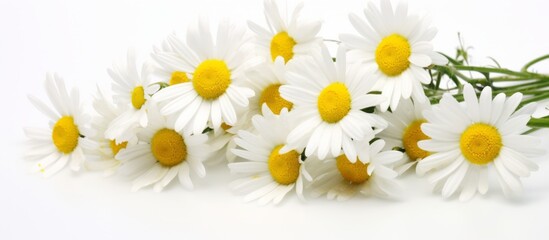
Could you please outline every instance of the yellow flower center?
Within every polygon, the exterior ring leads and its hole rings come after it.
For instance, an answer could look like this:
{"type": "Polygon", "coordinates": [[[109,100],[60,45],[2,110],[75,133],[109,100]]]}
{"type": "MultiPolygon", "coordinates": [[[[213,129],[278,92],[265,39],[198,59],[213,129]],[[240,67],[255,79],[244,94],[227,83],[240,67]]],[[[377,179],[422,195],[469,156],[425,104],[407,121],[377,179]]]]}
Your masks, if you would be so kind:
{"type": "Polygon", "coordinates": [[[186,73],[178,71],[174,71],[176,72],[173,72],[169,81],[169,85],[173,85],[181,83],[189,82],[189,80],[186,74],[186,73]]]}
{"type": "Polygon", "coordinates": [[[411,48],[409,43],[407,39],[402,36],[398,34],[393,34],[382,39],[382,40],[376,48],[375,57],[376,62],[380,70],[385,74],[389,76],[395,76],[399,75],[409,67],[410,63],[408,59],[411,54],[411,48]]]}
{"type": "Polygon", "coordinates": [[[229,69],[225,62],[221,60],[211,59],[202,62],[195,70],[192,81],[195,90],[202,98],[207,99],[215,99],[224,94],[226,90],[229,86],[231,82],[231,74],[229,69]]]}
{"type": "Polygon", "coordinates": [[[279,154],[279,150],[282,148],[282,144],[274,148],[271,153],[268,160],[268,166],[270,173],[274,180],[280,184],[285,185],[295,183],[298,178],[299,174],[300,162],[299,163],[300,154],[293,150],[284,154],[279,154]]]}
{"type": "Polygon", "coordinates": [[[131,101],[134,108],[139,109],[140,109],[145,102],[146,101],[145,97],[144,88],[141,86],[137,86],[139,87],[135,87],[132,92],[131,101]]]}
{"type": "Polygon", "coordinates": [[[421,120],[417,120],[411,123],[405,130],[402,139],[403,146],[405,150],[405,152],[412,161],[419,160],[417,159],[422,159],[430,155],[430,153],[420,148],[417,143],[422,140],[431,139],[426,135],[425,135],[421,129],[421,125],[427,121],[421,118],[421,120]]]}
{"type": "Polygon", "coordinates": [[[232,126],[227,124],[224,122],[221,124],[221,128],[226,131],[232,128],[232,126]]]}
{"type": "Polygon", "coordinates": [[[335,123],[339,121],[345,117],[351,108],[351,97],[349,92],[347,88],[344,84],[339,82],[336,82],[329,85],[323,89],[319,95],[317,102],[317,106],[322,119],[329,123],[335,123]]]}
{"type": "Polygon", "coordinates": [[[285,62],[288,62],[293,56],[294,55],[293,48],[296,44],[295,40],[291,37],[289,36],[287,32],[281,32],[277,34],[272,38],[270,48],[272,61],[274,61],[278,56],[282,56],[284,58],[285,62]]]}
{"type": "Polygon", "coordinates": [[[166,167],[171,167],[179,164],[185,160],[187,156],[187,148],[183,138],[180,134],[173,130],[164,128],[156,132],[153,137],[151,143],[151,149],[152,153],[157,160],[162,165],[166,167]]]}
{"type": "Polygon", "coordinates": [[[112,151],[113,156],[116,156],[120,150],[125,149],[128,143],[127,141],[122,142],[118,144],[116,144],[115,140],[110,140],[109,144],[112,151]]]}
{"type": "Polygon", "coordinates": [[[352,184],[360,184],[366,182],[369,178],[367,171],[368,164],[365,164],[358,160],[354,163],[351,163],[345,155],[338,156],[336,159],[337,168],[344,179],[348,181],[352,184]]]}
{"type": "Polygon", "coordinates": [[[52,140],[57,149],[61,152],[67,154],[71,153],[76,147],[78,143],[79,137],[79,131],[77,126],[75,125],[73,117],[69,116],[63,116],[56,122],[53,128],[52,135],[52,140]]]}
{"type": "Polygon", "coordinates": [[[476,123],[469,126],[462,134],[460,140],[460,148],[463,155],[469,162],[479,165],[484,165],[490,163],[498,156],[503,145],[501,135],[495,127],[484,123],[476,123]]]}
{"type": "Polygon", "coordinates": [[[272,112],[276,114],[280,114],[280,112],[283,108],[287,108],[290,111],[294,104],[281,97],[279,90],[281,84],[273,84],[264,89],[260,96],[259,102],[260,110],[263,104],[265,102],[272,112]]]}

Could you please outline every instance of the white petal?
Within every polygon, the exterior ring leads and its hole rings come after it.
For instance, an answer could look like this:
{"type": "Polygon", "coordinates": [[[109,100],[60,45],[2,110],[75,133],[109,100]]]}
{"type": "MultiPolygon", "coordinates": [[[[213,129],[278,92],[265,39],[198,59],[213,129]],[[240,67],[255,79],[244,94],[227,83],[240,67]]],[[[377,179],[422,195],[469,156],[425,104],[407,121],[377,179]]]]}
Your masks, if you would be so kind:
{"type": "Polygon", "coordinates": [[[471,166],[470,166],[467,174],[465,175],[466,177],[463,184],[463,188],[459,198],[461,202],[462,201],[467,201],[471,199],[475,194],[479,184],[478,183],[479,175],[478,168],[471,166]]]}
{"type": "Polygon", "coordinates": [[[69,156],[67,155],[62,155],[52,166],[44,170],[44,177],[50,177],[60,171],[67,163],[69,159],[69,156]]]}
{"type": "Polygon", "coordinates": [[[251,201],[255,200],[261,197],[275,189],[278,185],[279,184],[275,182],[271,182],[271,183],[264,186],[260,188],[245,196],[244,201],[248,202],[251,201]]]}
{"type": "Polygon", "coordinates": [[[482,91],[480,96],[479,103],[480,117],[480,121],[485,123],[489,123],[491,119],[491,115],[492,109],[491,110],[492,100],[492,91],[490,87],[485,87],[482,91]]]}
{"type": "Polygon", "coordinates": [[[190,169],[188,163],[182,163],[178,174],[179,181],[185,188],[189,189],[193,189],[193,184],[190,177],[190,169]]]}
{"type": "Polygon", "coordinates": [[[444,168],[439,170],[435,170],[435,172],[429,176],[429,180],[431,183],[435,183],[449,176],[453,173],[462,165],[468,163],[464,163],[464,158],[460,156],[449,164],[449,165],[444,168]]]}
{"type": "Polygon", "coordinates": [[[413,54],[409,57],[409,61],[416,65],[420,67],[425,67],[429,66],[432,62],[431,58],[429,56],[422,54],[413,54]]]}
{"type": "Polygon", "coordinates": [[[508,171],[501,161],[496,160],[494,161],[494,165],[500,179],[505,186],[502,187],[508,187],[512,192],[513,193],[518,193],[522,191],[522,185],[519,179],[508,171]]]}
{"type": "Polygon", "coordinates": [[[442,190],[442,195],[445,199],[449,197],[458,189],[466,175],[469,166],[467,163],[463,163],[457,170],[454,174],[449,177],[444,186],[442,190]]]}
{"type": "Polygon", "coordinates": [[[470,84],[465,84],[464,87],[463,94],[465,102],[467,106],[467,112],[470,117],[473,121],[473,122],[477,122],[480,121],[480,111],[477,97],[475,92],[473,88],[470,84]]]}

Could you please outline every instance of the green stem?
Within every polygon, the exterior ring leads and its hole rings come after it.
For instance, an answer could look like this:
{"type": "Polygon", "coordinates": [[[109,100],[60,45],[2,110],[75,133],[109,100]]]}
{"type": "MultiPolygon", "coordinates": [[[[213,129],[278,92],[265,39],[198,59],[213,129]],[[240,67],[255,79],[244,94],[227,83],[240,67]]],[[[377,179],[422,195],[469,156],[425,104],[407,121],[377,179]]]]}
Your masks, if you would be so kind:
{"type": "MultiPolygon", "coordinates": [[[[498,77],[492,77],[489,79],[493,82],[511,82],[524,81],[533,80],[533,79],[526,77],[514,77],[504,76],[500,76],[498,77]]],[[[479,82],[486,81],[486,79],[484,78],[474,78],[469,80],[475,82],[479,82]]]]}
{"type": "Polygon", "coordinates": [[[523,106],[529,103],[534,102],[540,101],[545,99],[549,98],[549,92],[546,92],[546,93],[538,95],[535,96],[525,100],[523,100],[519,106],[523,106]]]}
{"type": "Polygon", "coordinates": [[[533,78],[548,78],[549,80],[549,76],[542,75],[534,73],[526,72],[516,72],[508,69],[500,68],[481,67],[473,66],[455,65],[457,66],[452,66],[455,70],[474,71],[482,73],[495,73],[506,74],[506,75],[532,79],[533,78]]]}
{"type": "Polygon", "coordinates": [[[536,82],[527,83],[523,84],[505,87],[498,88],[494,88],[494,93],[504,92],[505,93],[510,93],[526,91],[533,90],[543,90],[543,88],[549,87],[549,82],[536,81],[536,82]]]}
{"type": "Polygon", "coordinates": [[[527,72],[528,68],[537,63],[542,61],[546,59],[549,59],[549,55],[546,55],[539,57],[531,61],[524,65],[524,67],[520,70],[523,72],[527,72]]]}
{"type": "Polygon", "coordinates": [[[529,134],[537,131],[541,129],[542,128],[533,128],[523,133],[524,135],[528,135],[529,134]]]}
{"type": "Polygon", "coordinates": [[[530,127],[537,128],[545,128],[549,127],[549,117],[545,117],[543,118],[531,118],[529,122],[526,124],[530,127]]]}

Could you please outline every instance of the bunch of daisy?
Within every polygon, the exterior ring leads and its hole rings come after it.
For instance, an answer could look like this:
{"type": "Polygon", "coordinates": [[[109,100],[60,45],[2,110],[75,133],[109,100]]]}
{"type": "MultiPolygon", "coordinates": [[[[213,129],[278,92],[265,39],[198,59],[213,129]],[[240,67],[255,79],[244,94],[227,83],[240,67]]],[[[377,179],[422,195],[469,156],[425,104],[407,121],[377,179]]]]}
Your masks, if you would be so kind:
{"type": "Polygon", "coordinates": [[[302,18],[303,3],[289,9],[281,8],[275,0],[264,0],[266,24],[248,22],[248,29],[225,19],[214,27],[204,17],[189,25],[185,34],[171,34],[141,63],[133,50],[129,50],[125,61],[117,62],[107,71],[111,78],[111,87],[98,87],[93,103],[94,117],[87,117],[80,106],[78,91],[67,92],[64,81],[56,74],[47,74],[46,89],[53,108],[31,95],[29,100],[51,120],[49,129],[24,129],[30,140],[28,158],[39,159],[32,169],[48,176],[55,174],[69,162],[72,170],[99,170],[109,174],[124,174],[133,180],[133,191],[149,186],[160,192],[176,178],[184,188],[192,189],[197,178],[204,178],[211,165],[225,165],[236,176],[229,186],[243,195],[246,201],[257,201],[261,204],[280,203],[290,192],[302,201],[309,197],[325,196],[329,199],[346,200],[358,194],[391,199],[400,191],[399,176],[413,172],[434,185],[434,191],[447,198],[471,199],[476,193],[485,194],[490,186],[490,172],[494,173],[505,196],[514,196],[521,191],[521,179],[538,169],[534,158],[543,154],[539,138],[528,134],[549,124],[549,118],[532,118],[537,101],[548,98],[549,76],[528,71],[529,67],[549,57],[543,56],[530,62],[519,72],[498,68],[469,66],[466,52],[462,47],[455,58],[434,51],[431,43],[437,32],[426,18],[409,13],[405,2],[393,6],[390,1],[369,2],[361,15],[351,13],[348,18],[356,33],[340,34],[340,40],[326,40],[319,36],[321,21],[302,18]],[[337,42],[334,57],[325,42],[337,42]],[[518,83],[502,86],[497,84],[509,81],[518,83]]]}

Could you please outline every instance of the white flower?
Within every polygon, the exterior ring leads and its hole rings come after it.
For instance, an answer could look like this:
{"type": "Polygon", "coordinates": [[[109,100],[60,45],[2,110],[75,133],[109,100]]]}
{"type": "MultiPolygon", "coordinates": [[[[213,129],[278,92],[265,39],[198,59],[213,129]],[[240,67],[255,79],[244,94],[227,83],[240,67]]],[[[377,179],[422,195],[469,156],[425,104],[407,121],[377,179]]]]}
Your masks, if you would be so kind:
{"type": "Polygon", "coordinates": [[[278,114],[285,107],[288,111],[292,111],[293,104],[281,96],[279,90],[281,86],[287,84],[286,75],[286,66],[282,58],[277,58],[274,63],[264,63],[254,67],[247,72],[248,79],[247,84],[255,92],[255,96],[250,99],[250,104],[248,114],[251,117],[257,114],[261,114],[261,108],[264,103],[268,106],[273,113],[278,114]]]}
{"type": "Polygon", "coordinates": [[[371,1],[364,11],[366,21],[353,14],[349,15],[351,23],[361,36],[341,34],[340,39],[352,50],[351,52],[364,67],[368,69],[371,78],[376,81],[375,90],[379,90],[386,99],[380,106],[384,112],[389,106],[396,111],[400,98],[408,99],[412,95],[416,101],[427,101],[421,83],[427,84],[432,80],[424,68],[432,64],[445,65],[448,59],[433,51],[433,47],[430,41],[435,37],[436,31],[425,18],[420,18],[414,15],[407,15],[407,5],[403,3],[399,4],[394,11],[389,0],[382,0],[381,5],[381,12],[371,1]]]}
{"type": "Polygon", "coordinates": [[[185,82],[167,87],[154,94],[153,100],[158,101],[161,107],[161,113],[165,116],[177,117],[174,128],[178,131],[186,127],[190,127],[193,133],[200,133],[207,127],[209,121],[215,130],[223,123],[233,126],[237,121],[235,105],[243,108],[248,106],[248,99],[254,95],[253,91],[245,87],[239,86],[242,77],[247,66],[248,54],[243,45],[246,41],[244,34],[246,30],[235,26],[226,21],[221,22],[218,28],[215,44],[207,21],[200,19],[198,25],[188,29],[186,43],[177,37],[171,43],[177,54],[176,58],[172,52],[158,52],[152,55],[159,64],[189,75],[191,78],[191,82],[185,82]]]}
{"type": "Polygon", "coordinates": [[[433,106],[433,109],[424,113],[427,122],[421,126],[423,132],[432,139],[418,142],[420,147],[432,153],[418,163],[417,170],[420,174],[430,171],[429,181],[437,184],[437,188],[441,188],[443,197],[447,198],[460,191],[460,200],[467,200],[473,197],[477,191],[482,194],[486,193],[489,187],[488,170],[492,168],[497,172],[498,179],[505,195],[518,193],[522,188],[519,177],[528,177],[531,171],[535,171],[539,167],[529,158],[542,152],[539,148],[540,140],[536,137],[522,134],[529,129],[526,125],[530,118],[531,113],[535,110],[534,104],[528,105],[519,110],[515,111],[522,98],[522,94],[517,93],[507,99],[502,92],[492,99],[492,91],[490,87],[484,88],[478,100],[472,85],[466,84],[463,91],[465,106],[460,105],[450,94],[444,95],[438,106],[433,106]]]}
{"type": "Polygon", "coordinates": [[[253,131],[253,127],[251,123],[251,117],[248,117],[249,112],[242,109],[236,113],[239,117],[239,120],[235,126],[231,126],[224,123],[222,123],[220,129],[213,129],[207,133],[209,137],[209,144],[212,151],[212,155],[206,164],[211,165],[215,165],[222,162],[227,163],[231,163],[236,159],[236,155],[232,154],[232,149],[236,148],[236,144],[234,140],[236,135],[238,131],[242,130],[253,131]]]}
{"type": "Polygon", "coordinates": [[[228,165],[233,173],[245,174],[247,176],[231,183],[231,187],[237,190],[249,189],[253,190],[245,197],[245,201],[252,201],[258,199],[260,204],[266,204],[272,201],[275,204],[279,203],[288,192],[295,188],[297,194],[300,199],[303,199],[303,192],[304,180],[311,180],[310,176],[305,169],[304,163],[301,159],[301,153],[302,149],[292,149],[283,154],[279,152],[282,147],[286,146],[286,138],[293,124],[291,117],[285,108],[280,112],[280,115],[275,115],[264,103],[263,108],[263,115],[257,115],[253,117],[253,124],[257,132],[257,134],[242,130],[238,132],[235,142],[242,149],[234,149],[233,153],[246,161],[231,163],[228,165]]]}
{"type": "MultiPolygon", "coordinates": [[[[93,119],[91,126],[97,133],[92,139],[97,143],[97,147],[90,151],[91,158],[86,163],[86,167],[91,170],[103,170],[106,175],[111,175],[117,170],[120,165],[120,161],[116,157],[116,156],[120,150],[126,148],[128,141],[124,141],[118,143],[113,139],[106,138],[104,134],[110,123],[122,113],[124,107],[114,104],[111,95],[106,94],[104,89],[97,85],[97,96],[94,97],[93,106],[98,116],[93,119]]],[[[135,144],[137,139],[134,136],[130,141],[130,145],[135,144]]]]}
{"type": "Polygon", "coordinates": [[[342,148],[346,156],[353,162],[356,158],[356,153],[352,141],[359,141],[366,137],[371,138],[375,132],[372,128],[384,128],[387,124],[380,116],[360,111],[362,109],[377,105],[383,101],[383,97],[379,95],[366,94],[371,90],[373,83],[358,67],[347,68],[344,48],[339,48],[337,54],[337,63],[333,62],[326,47],[322,47],[321,55],[295,62],[295,71],[290,71],[287,76],[288,84],[280,87],[281,96],[294,104],[295,112],[299,119],[300,124],[288,135],[288,146],[295,148],[300,147],[306,147],[305,156],[311,156],[315,151],[320,159],[324,159],[330,152],[332,157],[339,156],[342,148]]]}
{"type": "Polygon", "coordinates": [[[268,25],[268,30],[248,20],[248,26],[256,35],[256,40],[258,47],[258,51],[259,55],[263,56],[270,61],[274,62],[278,56],[283,57],[285,64],[291,60],[310,55],[312,52],[317,51],[321,40],[317,35],[321,27],[321,21],[303,21],[300,17],[300,13],[303,7],[303,3],[298,4],[288,19],[286,9],[279,10],[276,0],[264,0],[264,11],[266,20],[268,25]]]}
{"type": "MultiPolygon", "coordinates": [[[[189,82],[191,77],[191,74],[181,71],[181,68],[168,64],[162,64],[157,63],[154,73],[160,78],[160,82],[166,83],[170,85],[175,85],[180,83],[189,82]]],[[[170,55],[171,58],[177,59],[177,61],[185,61],[185,59],[178,54],[176,50],[173,46],[177,40],[177,39],[181,37],[174,33],[169,35],[167,39],[164,40],[160,46],[155,46],[153,50],[153,54],[157,54],[170,55]]],[[[157,89],[151,88],[154,90],[158,90],[160,86],[156,84],[150,87],[156,87],[157,89]]]]}
{"type": "Polygon", "coordinates": [[[206,173],[203,163],[209,156],[210,152],[209,147],[206,143],[208,139],[207,135],[203,134],[191,134],[190,131],[178,131],[174,130],[173,121],[165,118],[161,116],[155,104],[150,104],[148,111],[149,125],[137,133],[139,144],[128,146],[117,154],[117,158],[123,163],[119,170],[131,174],[138,172],[142,173],[138,178],[134,180],[132,190],[136,191],[143,187],[154,184],[154,191],[160,191],[172,181],[177,176],[181,184],[188,189],[193,189],[193,184],[191,180],[191,171],[199,177],[204,177],[206,173]]]}
{"type": "Polygon", "coordinates": [[[236,133],[232,127],[227,125],[222,124],[221,128],[217,130],[213,130],[208,133],[209,140],[208,143],[212,152],[212,154],[206,164],[216,165],[222,163],[230,163],[235,161],[236,157],[231,150],[236,148],[236,144],[234,140],[236,133]]]}
{"type": "Polygon", "coordinates": [[[387,111],[380,114],[389,123],[388,127],[381,132],[376,136],[385,140],[389,148],[397,147],[406,150],[402,161],[398,162],[395,169],[399,174],[403,173],[422,159],[428,156],[430,153],[418,147],[418,141],[428,139],[428,137],[421,131],[421,125],[426,122],[425,118],[423,116],[423,111],[431,108],[429,102],[416,102],[412,103],[412,101],[407,99],[408,100],[402,100],[398,109],[391,112],[387,111]]]}
{"type": "Polygon", "coordinates": [[[345,155],[341,155],[336,158],[331,158],[317,162],[317,166],[310,172],[316,172],[312,186],[313,190],[312,194],[316,197],[326,194],[328,199],[346,200],[352,197],[358,192],[367,195],[373,195],[381,197],[390,197],[396,194],[399,187],[394,178],[398,175],[392,168],[393,164],[401,159],[403,155],[400,151],[381,151],[386,143],[382,140],[378,140],[369,145],[370,138],[366,140],[354,143],[358,152],[358,158],[351,162],[345,155]]]}
{"type": "Polygon", "coordinates": [[[141,70],[141,75],[138,71],[136,64],[136,58],[133,50],[129,50],[127,54],[127,59],[125,64],[114,63],[112,69],[108,69],[108,73],[111,77],[113,81],[112,85],[114,102],[121,107],[122,111],[109,125],[105,133],[105,137],[109,139],[115,139],[117,144],[129,140],[134,137],[138,128],[147,126],[147,109],[149,97],[147,93],[147,89],[150,83],[149,78],[150,70],[148,66],[144,65],[141,70]]]}
{"type": "Polygon", "coordinates": [[[32,96],[28,96],[32,104],[42,113],[50,119],[49,129],[44,129],[26,128],[25,132],[29,140],[26,156],[31,159],[41,159],[33,168],[33,171],[40,171],[47,177],[56,173],[64,167],[70,161],[70,168],[74,171],[79,171],[86,158],[85,153],[89,148],[93,148],[95,144],[88,139],[94,134],[88,126],[88,117],[83,113],[77,89],[73,89],[70,95],[67,91],[65,84],[62,78],[56,74],[48,74],[45,86],[47,93],[49,99],[53,105],[53,109],[48,106],[42,101],[32,96]]]}

